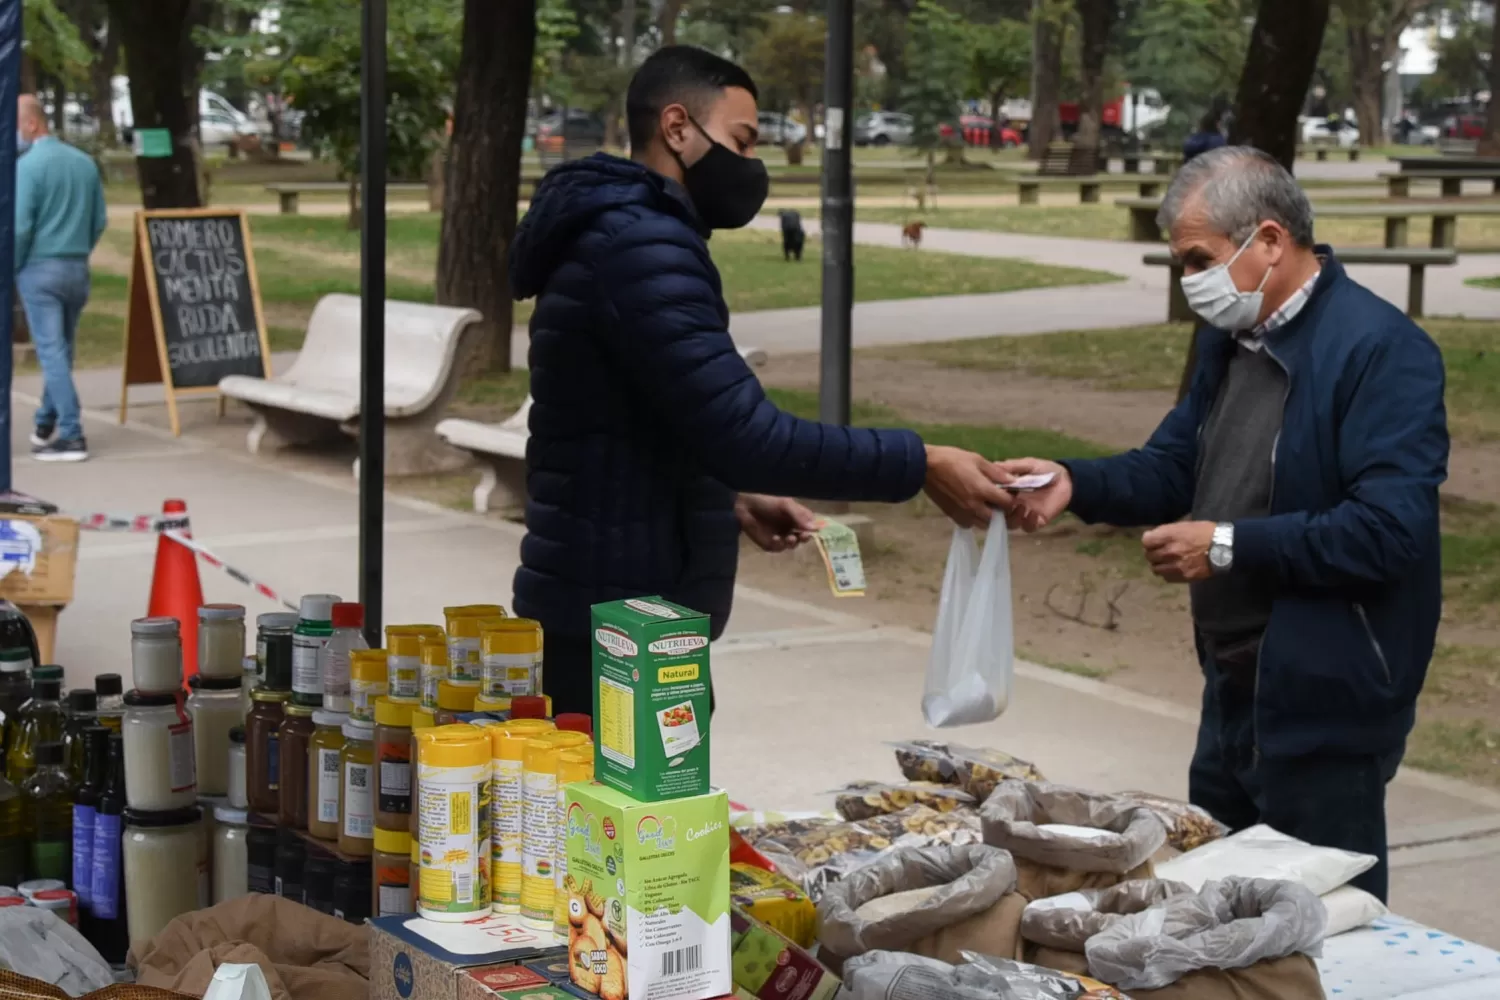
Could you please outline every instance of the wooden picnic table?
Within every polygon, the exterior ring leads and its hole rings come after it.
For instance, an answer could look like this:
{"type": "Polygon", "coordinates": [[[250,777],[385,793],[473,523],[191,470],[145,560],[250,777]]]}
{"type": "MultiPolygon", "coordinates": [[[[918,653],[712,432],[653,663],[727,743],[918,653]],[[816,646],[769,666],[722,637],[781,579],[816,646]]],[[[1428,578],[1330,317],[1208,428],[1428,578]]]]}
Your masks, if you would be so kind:
{"type": "Polygon", "coordinates": [[[1023,205],[1037,205],[1041,188],[1078,187],[1081,203],[1090,204],[1100,203],[1102,184],[1136,185],[1140,198],[1160,196],[1165,180],[1157,175],[1095,174],[1096,175],[1051,177],[1031,176],[1017,177],[1018,202],[1023,205]]]}
{"type": "MultiPolygon", "coordinates": [[[[1430,266],[1450,266],[1456,263],[1458,255],[1454,249],[1402,248],[1394,249],[1352,248],[1345,250],[1335,250],[1336,257],[1342,264],[1382,264],[1406,266],[1409,272],[1407,315],[1413,318],[1420,318],[1424,312],[1425,269],[1430,266]]],[[[1172,322],[1193,321],[1197,318],[1188,305],[1180,285],[1184,270],[1181,263],[1166,250],[1146,252],[1142,261],[1149,266],[1166,266],[1170,268],[1168,320],[1172,322]]]]}
{"type": "Polygon", "coordinates": [[[1493,168],[1435,169],[1429,170],[1405,170],[1380,175],[1387,181],[1389,196],[1393,198],[1409,197],[1412,180],[1436,180],[1440,182],[1442,197],[1458,197],[1462,195],[1462,181],[1467,180],[1488,180],[1492,182],[1492,192],[1500,195],[1500,164],[1493,168]]]}
{"type": "MultiPolygon", "coordinates": [[[[1384,244],[1387,249],[1399,249],[1408,246],[1409,220],[1413,217],[1431,216],[1432,222],[1429,245],[1433,248],[1451,248],[1456,246],[1456,221],[1461,216],[1500,216],[1500,204],[1456,201],[1410,202],[1354,205],[1335,203],[1314,206],[1315,217],[1332,218],[1378,218],[1384,220],[1384,244]]],[[[1138,242],[1164,242],[1164,237],[1155,220],[1161,204],[1160,199],[1118,199],[1116,205],[1127,209],[1130,214],[1131,240],[1138,242]]]]}
{"type": "MultiPolygon", "coordinates": [[[[346,194],[349,190],[349,184],[342,182],[276,182],[264,186],[264,190],[278,195],[281,215],[298,215],[301,193],[331,193],[346,194]]],[[[429,189],[425,183],[387,183],[387,192],[425,192],[429,189]]]]}

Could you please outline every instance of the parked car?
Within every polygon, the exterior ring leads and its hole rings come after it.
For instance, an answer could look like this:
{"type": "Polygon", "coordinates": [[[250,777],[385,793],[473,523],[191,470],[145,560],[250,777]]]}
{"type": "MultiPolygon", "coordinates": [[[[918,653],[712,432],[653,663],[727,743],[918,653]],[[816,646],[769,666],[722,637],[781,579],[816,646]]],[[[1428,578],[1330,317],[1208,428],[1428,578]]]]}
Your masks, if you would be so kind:
{"type": "Polygon", "coordinates": [[[537,120],[535,138],[537,148],[545,152],[561,152],[565,146],[580,149],[586,148],[597,149],[603,145],[606,128],[602,117],[580,109],[567,109],[565,126],[563,111],[554,111],[537,120]]]}
{"type": "Polygon", "coordinates": [[[1445,121],[1442,133],[1444,138],[1455,139],[1480,139],[1485,135],[1486,116],[1482,114],[1463,114],[1450,117],[1445,121]]]}
{"type": "Polygon", "coordinates": [[[762,111],[758,115],[759,143],[768,146],[796,145],[806,141],[808,132],[807,127],[798,121],[778,112],[762,111]]]}
{"type": "Polygon", "coordinates": [[[1313,145],[1336,146],[1340,148],[1350,148],[1358,145],[1360,135],[1358,127],[1345,119],[1334,116],[1326,118],[1305,117],[1301,119],[1301,140],[1304,145],[1313,145]]]}
{"type": "Polygon", "coordinates": [[[886,111],[876,111],[862,114],[857,117],[854,124],[853,139],[856,146],[872,145],[877,146],[896,145],[901,147],[910,143],[913,130],[913,121],[911,116],[900,112],[886,111]]]}
{"type": "MultiPolygon", "coordinates": [[[[205,147],[224,145],[241,137],[258,136],[269,138],[271,130],[268,123],[256,122],[221,95],[209,90],[199,90],[200,140],[205,147]]],[[[123,76],[112,77],[113,115],[118,133],[123,140],[130,141],[133,131],[133,111],[130,97],[128,77],[123,76]]]]}
{"type": "MultiPolygon", "coordinates": [[[[984,148],[990,148],[996,145],[992,140],[994,123],[992,119],[978,115],[961,115],[958,126],[961,130],[964,143],[969,146],[984,148]]],[[[1013,148],[1022,144],[1023,138],[1019,132],[1008,126],[1002,126],[998,145],[1003,148],[1013,148]]],[[[941,138],[947,142],[954,134],[954,126],[949,123],[943,123],[939,130],[941,138]]]]}

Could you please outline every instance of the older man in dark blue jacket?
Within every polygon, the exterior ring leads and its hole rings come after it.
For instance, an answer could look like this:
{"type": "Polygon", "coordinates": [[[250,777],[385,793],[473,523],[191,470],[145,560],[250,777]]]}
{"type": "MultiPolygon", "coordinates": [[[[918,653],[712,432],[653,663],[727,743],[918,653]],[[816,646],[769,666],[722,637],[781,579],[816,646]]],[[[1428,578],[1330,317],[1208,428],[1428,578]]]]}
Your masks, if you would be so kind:
{"type": "Polygon", "coordinates": [[[1181,284],[1190,304],[1206,322],[1190,391],[1142,448],[1112,458],[1056,464],[1029,459],[1003,463],[1011,473],[1058,472],[1056,483],[1011,512],[1013,521],[1033,530],[1068,509],[1087,522],[1157,526],[1143,538],[1147,561],[1164,580],[1188,583],[1205,686],[1198,744],[1190,772],[1190,798],[1236,830],[1260,822],[1314,843],[1374,854],[1380,863],[1354,882],[1384,899],[1387,887],[1384,788],[1399,764],[1434,644],[1441,602],[1438,488],[1445,478],[1448,452],[1442,357],[1431,339],[1407,317],[1349,278],[1329,247],[1312,245],[1312,210],[1298,184],[1277,162],[1255,149],[1226,147],[1201,154],[1181,170],[1164,200],[1161,220],[1186,271],[1181,284]]]}
{"type": "Polygon", "coordinates": [[[589,609],[594,603],[658,593],[712,616],[713,635],[723,632],[731,607],[740,533],[773,551],[798,543],[814,527],[811,513],[788,497],[899,502],[924,489],[959,524],[987,523],[991,507],[1009,507],[1011,497],[996,484],[1009,478],[992,461],[957,449],[926,446],[910,431],[858,429],[802,421],[776,408],[735,349],[719,277],[706,242],[711,229],[742,227],[757,214],[769,190],[766,170],[753,154],[759,133],[754,83],[739,67],[702,50],[674,45],[654,53],[638,70],[626,96],[633,160],[599,155],[554,169],[541,184],[511,249],[511,277],[517,298],[538,297],[531,324],[527,529],[515,582],[515,610],[542,622],[545,630],[545,685],[558,711],[591,711],[589,609]]]}

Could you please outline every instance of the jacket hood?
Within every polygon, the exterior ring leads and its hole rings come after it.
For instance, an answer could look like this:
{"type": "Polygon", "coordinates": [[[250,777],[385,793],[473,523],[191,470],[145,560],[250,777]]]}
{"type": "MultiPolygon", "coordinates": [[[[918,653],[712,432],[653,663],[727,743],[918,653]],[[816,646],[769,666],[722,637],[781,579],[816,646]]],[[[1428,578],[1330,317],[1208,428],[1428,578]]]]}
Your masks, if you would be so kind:
{"type": "Polygon", "coordinates": [[[521,300],[540,293],[554,269],[564,262],[575,241],[604,213],[635,206],[677,217],[706,237],[707,231],[683,188],[678,184],[633,161],[602,153],[555,167],[542,179],[520,224],[510,250],[509,265],[513,296],[521,300]]]}

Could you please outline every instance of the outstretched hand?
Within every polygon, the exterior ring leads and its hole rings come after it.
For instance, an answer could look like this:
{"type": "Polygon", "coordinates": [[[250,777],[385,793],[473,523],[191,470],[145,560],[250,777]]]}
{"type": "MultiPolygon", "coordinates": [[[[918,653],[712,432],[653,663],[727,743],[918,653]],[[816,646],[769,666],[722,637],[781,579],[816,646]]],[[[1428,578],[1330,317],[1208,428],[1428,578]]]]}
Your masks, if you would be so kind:
{"type": "Polygon", "coordinates": [[[735,511],[743,533],[766,552],[781,552],[791,550],[809,540],[817,529],[818,517],[804,505],[792,499],[756,494],[740,494],[736,501],[735,511]]]}
{"type": "Polygon", "coordinates": [[[1050,474],[1055,476],[1050,484],[1038,490],[1018,494],[1013,505],[1007,512],[1007,522],[1010,527],[1032,532],[1046,526],[1067,510],[1073,495],[1071,475],[1065,467],[1055,462],[1033,458],[1021,458],[996,463],[1011,479],[1025,476],[1050,474]]]}

